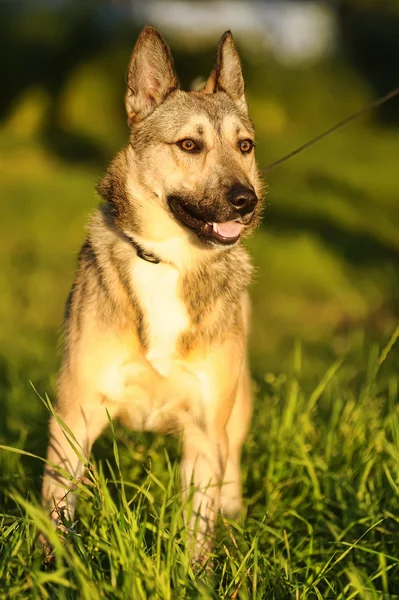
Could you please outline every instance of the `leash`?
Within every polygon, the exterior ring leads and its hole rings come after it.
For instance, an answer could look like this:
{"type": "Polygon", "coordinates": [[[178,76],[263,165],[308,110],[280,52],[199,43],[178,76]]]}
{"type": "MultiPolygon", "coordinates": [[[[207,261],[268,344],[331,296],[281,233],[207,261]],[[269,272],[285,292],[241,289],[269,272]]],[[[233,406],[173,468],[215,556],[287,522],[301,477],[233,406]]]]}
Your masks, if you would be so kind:
{"type": "Polygon", "coordinates": [[[326,137],[335,131],[355,120],[367,112],[382,105],[399,94],[399,87],[392,90],[385,95],[376,100],[365,107],[347,117],[326,130],[312,139],[286,155],[270,164],[263,170],[263,173],[267,173],[279,165],[308,148],[317,142],[326,137]]]}

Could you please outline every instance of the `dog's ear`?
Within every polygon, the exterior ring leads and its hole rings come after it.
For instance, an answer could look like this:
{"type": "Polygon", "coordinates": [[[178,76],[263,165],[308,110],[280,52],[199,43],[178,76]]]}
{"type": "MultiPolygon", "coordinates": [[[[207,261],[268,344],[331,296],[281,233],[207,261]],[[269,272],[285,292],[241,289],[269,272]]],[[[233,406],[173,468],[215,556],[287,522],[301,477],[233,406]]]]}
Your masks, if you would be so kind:
{"type": "Polygon", "coordinates": [[[151,113],[156,107],[160,105],[168,94],[179,87],[178,81],[175,73],[170,49],[160,35],[153,27],[147,26],[142,31],[134,48],[128,69],[127,80],[127,89],[125,99],[125,103],[129,124],[139,121],[151,113]]]}
{"type": "Polygon", "coordinates": [[[224,91],[230,96],[243,111],[247,112],[247,104],[245,98],[245,86],[240,61],[231,32],[227,31],[222,37],[218,45],[216,61],[215,65],[202,91],[205,93],[215,93],[219,91],[224,91]]]}

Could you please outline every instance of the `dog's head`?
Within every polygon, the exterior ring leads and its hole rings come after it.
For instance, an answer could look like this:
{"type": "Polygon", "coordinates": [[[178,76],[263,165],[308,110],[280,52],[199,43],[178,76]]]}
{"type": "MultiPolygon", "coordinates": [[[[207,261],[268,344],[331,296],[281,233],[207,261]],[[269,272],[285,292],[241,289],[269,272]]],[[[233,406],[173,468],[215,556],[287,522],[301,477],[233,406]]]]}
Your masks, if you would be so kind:
{"type": "Polygon", "coordinates": [[[134,156],[135,180],[146,197],[147,206],[140,200],[141,221],[154,210],[156,204],[179,228],[189,232],[196,240],[209,245],[233,245],[247,232],[255,228],[259,218],[262,187],[254,156],[254,128],[248,116],[241,65],[231,33],[227,31],[219,41],[215,66],[205,86],[198,92],[180,90],[169,48],[156,30],[147,26],[141,33],[133,52],[128,71],[125,103],[131,132],[130,146],[134,156]]]}

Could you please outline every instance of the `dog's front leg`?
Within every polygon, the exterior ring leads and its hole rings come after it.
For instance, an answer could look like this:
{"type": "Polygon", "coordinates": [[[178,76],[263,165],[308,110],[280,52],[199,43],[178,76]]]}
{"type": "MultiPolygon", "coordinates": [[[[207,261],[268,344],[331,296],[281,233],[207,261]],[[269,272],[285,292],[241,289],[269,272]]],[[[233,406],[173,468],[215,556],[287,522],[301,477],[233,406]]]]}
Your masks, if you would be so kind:
{"type": "Polygon", "coordinates": [[[56,409],[56,416],[52,416],[50,422],[50,436],[42,490],[42,501],[43,507],[50,511],[50,515],[53,522],[57,527],[62,525],[64,518],[69,521],[73,519],[76,501],[76,495],[73,489],[77,480],[82,477],[89,454],[93,443],[108,423],[109,416],[113,416],[113,406],[109,407],[108,414],[99,397],[93,393],[89,394],[70,386],[60,393],[56,409]]]}
{"type": "Polygon", "coordinates": [[[229,452],[224,479],[224,484],[221,491],[221,511],[226,515],[230,517],[237,518],[240,514],[242,508],[240,463],[242,447],[248,432],[252,413],[251,379],[247,364],[244,364],[241,373],[234,406],[226,427],[229,440],[229,452]]]}
{"type": "Polygon", "coordinates": [[[194,492],[191,517],[188,522],[191,551],[196,562],[204,562],[213,548],[213,534],[220,502],[221,487],[225,471],[228,452],[228,440],[225,428],[213,428],[191,424],[185,427],[183,438],[183,456],[181,470],[183,493],[187,500],[192,483],[194,485],[194,492]]]}

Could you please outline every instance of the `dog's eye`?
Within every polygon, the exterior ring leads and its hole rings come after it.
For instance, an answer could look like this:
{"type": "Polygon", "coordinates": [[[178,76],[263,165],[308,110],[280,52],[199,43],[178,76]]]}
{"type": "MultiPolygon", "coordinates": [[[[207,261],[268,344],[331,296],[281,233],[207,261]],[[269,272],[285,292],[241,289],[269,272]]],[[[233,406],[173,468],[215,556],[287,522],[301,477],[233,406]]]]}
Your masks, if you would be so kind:
{"type": "Polygon", "coordinates": [[[253,141],[249,139],[246,139],[239,142],[239,148],[242,153],[248,153],[252,150],[254,146],[254,142],[253,141]]]}
{"type": "Polygon", "coordinates": [[[182,140],[177,143],[179,147],[183,150],[187,152],[198,152],[200,149],[196,143],[191,139],[186,139],[182,140]]]}

